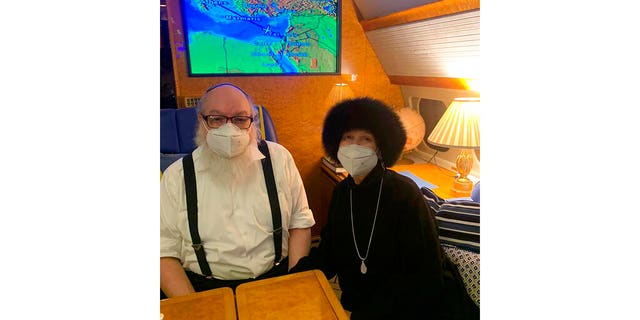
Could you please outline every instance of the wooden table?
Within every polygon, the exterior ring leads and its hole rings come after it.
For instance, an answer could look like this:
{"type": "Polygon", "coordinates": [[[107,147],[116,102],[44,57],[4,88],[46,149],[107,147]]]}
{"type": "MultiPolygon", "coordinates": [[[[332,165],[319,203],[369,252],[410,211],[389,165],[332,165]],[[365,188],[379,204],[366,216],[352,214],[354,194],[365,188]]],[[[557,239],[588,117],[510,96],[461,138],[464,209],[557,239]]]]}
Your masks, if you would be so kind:
{"type": "Polygon", "coordinates": [[[236,311],[234,299],[234,294],[231,288],[225,287],[172,298],[165,299],[160,301],[160,312],[164,315],[163,320],[205,320],[236,320],[236,311]]]}
{"type": "MultiPolygon", "coordinates": [[[[437,186],[439,186],[432,190],[439,196],[444,199],[463,197],[469,197],[471,193],[461,193],[451,190],[456,173],[452,171],[430,163],[415,163],[417,164],[401,165],[396,165],[389,168],[397,172],[405,171],[409,171],[420,178],[437,186]]],[[[348,175],[340,173],[336,173],[321,163],[321,167],[324,174],[329,177],[334,184],[336,184],[345,178],[348,175]]]]}
{"type": "Polygon", "coordinates": [[[260,320],[264,319],[275,320],[296,320],[300,319],[311,320],[349,319],[324,274],[318,270],[302,272],[241,284],[236,289],[236,302],[239,320],[260,320]]]}
{"type": "Polygon", "coordinates": [[[451,190],[456,174],[455,172],[430,163],[415,163],[417,164],[401,165],[396,165],[389,168],[397,172],[405,171],[409,171],[424,180],[425,180],[439,187],[431,190],[443,199],[462,197],[469,197],[471,193],[462,193],[451,190]]]}

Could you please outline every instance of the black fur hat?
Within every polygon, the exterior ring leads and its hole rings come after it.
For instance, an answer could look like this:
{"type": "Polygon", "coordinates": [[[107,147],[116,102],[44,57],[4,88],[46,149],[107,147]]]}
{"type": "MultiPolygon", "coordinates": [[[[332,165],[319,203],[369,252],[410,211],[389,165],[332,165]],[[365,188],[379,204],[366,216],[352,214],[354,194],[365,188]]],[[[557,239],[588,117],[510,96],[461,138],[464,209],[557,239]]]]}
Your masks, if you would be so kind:
{"type": "Polygon", "coordinates": [[[337,155],[340,142],[344,133],[353,129],[362,129],[371,132],[375,138],[376,145],[380,151],[385,166],[393,166],[400,156],[406,142],[406,132],[401,122],[399,117],[391,108],[381,101],[367,97],[362,97],[342,101],[338,103],[330,109],[325,118],[323,127],[322,138],[322,142],[327,155],[334,160],[338,160],[337,155]]]}

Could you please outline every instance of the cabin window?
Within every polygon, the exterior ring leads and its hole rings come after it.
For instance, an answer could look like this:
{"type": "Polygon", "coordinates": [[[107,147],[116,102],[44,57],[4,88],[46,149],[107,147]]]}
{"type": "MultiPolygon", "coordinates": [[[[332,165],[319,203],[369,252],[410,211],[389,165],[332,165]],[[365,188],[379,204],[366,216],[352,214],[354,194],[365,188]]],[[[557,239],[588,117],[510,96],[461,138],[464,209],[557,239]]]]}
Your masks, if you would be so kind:
{"type": "Polygon", "coordinates": [[[435,146],[429,143],[428,143],[427,139],[444,113],[446,111],[447,107],[443,101],[439,100],[425,98],[415,97],[411,97],[412,106],[416,109],[423,119],[425,123],[425,134],[423,140],[424,143],[430,148],[437,151],[444,152],[448,150],[448,148],[435,146]]]}

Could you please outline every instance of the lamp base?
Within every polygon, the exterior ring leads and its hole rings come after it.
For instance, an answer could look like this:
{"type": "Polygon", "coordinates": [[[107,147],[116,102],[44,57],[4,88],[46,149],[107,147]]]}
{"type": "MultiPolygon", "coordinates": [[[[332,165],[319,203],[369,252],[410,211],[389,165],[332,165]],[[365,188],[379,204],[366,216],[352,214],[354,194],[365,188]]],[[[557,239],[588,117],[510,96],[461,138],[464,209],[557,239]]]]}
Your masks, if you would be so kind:
{"type": "Polygon", "coordinates": [[[402,157],[394,164],[397,165],[408,165],[416,163],[412,160],[404,157],[402,157]]]}
{"type": "Polygon", "coordinates": [[[468,175],[473,165],[473,157],[471,153],[467,149],[463,149],[458,155],[456,159],[456,168],[458,175],[454,180],[451,190],[456,193],[462,196],[469,196],[473,188],[473,182],[467,178],[467,174],[468,175]]]}
{"type": "Polygon", "coordinates": [[[456,193],[458,193],[462,195],[470,195],[474,185],[472,181],[467,178],[456,178],[453,183],[451,190],[456,193]]]}

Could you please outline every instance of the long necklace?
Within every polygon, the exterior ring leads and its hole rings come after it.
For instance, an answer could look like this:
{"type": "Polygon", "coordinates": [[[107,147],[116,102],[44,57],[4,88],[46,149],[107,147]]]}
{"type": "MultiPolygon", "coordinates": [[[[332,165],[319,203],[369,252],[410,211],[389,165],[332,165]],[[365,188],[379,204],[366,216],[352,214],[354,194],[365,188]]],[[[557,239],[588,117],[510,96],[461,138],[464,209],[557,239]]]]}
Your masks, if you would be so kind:
{"type": "Polygon", "coordinates": [[[378,197],[376,207],[373,223],[369,240],[367,247],[367,250],[364,257],[362,257],[359,251],[355,235],[354,227],[352,197],[352,189],[350,189],[350,208],[351,226],[354,243],[356,251],[358,256],[361,261],[361,265],[360,270],[362,274],[366,274],[367,268],[365,262],[368,256],[373,234],[375,229],[376,222],[379,205],[382,187],[383,182],[383,178],[381,178],[378,197]]]}

